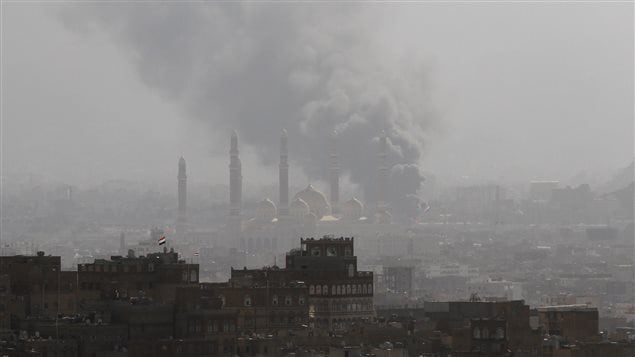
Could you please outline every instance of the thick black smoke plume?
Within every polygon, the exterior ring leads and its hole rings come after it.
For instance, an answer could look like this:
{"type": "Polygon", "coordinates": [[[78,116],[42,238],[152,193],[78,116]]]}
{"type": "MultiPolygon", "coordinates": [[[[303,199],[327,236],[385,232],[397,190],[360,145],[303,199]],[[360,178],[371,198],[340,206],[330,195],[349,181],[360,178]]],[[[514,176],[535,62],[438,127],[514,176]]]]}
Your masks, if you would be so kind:
{"type": "Polygon", "coordinates": [[[389,137],[389,162],[395,166],[391,171],[391,202],[406,202],[410,207],[423,181],[418,166],[423,148],[423,138],[432,116],[426,101],[427,91],[423,67],[414,57],[395,61],[375,39],[385,19],[380,8],[356,4],[340,5],[333,3],[267,3],[261,4],[211,3],[165,4],[132,3],[128,4],[87,4],[65,8],[60,14],[66,25],[77,30],[95,29],[107,31],[129,54],[143,82],[182,105],[190,116],[210,123],[210,130],[238,130],[242,144],[257,147],[265,164],[274,163],[277,157],[280,128],[288,129],[291,157],[311,178],[326,178],[329,135],[336,129],[343,173],[366,191],[368,200],[372,199],[371,189],[378,165],[378,137],[383,129],[389,137]]]}

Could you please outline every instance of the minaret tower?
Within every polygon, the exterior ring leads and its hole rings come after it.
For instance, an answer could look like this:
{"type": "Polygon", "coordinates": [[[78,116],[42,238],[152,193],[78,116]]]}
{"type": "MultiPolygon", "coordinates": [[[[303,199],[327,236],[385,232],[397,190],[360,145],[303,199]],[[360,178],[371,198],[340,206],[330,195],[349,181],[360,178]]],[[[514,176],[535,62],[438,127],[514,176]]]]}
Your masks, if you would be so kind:
{"type": "Polygon", "coordinates": [[[330,197],[330,203],[333,213],[335,214],[339,213],[339,176],[340,172],[339,157],[337,147],[337,131],[334,130],[330,138],[329,169],[330,197]]]}
{"type": "Polygon", "coordinates": [[[186,163],[183,157],[180,157],[178,164],[178,173],[177,177],[178,187],[177,195],[178,205],[177,215],[176,230],[178,235],[180,235],[184,232],[187,221],[186,215],[187,213],[187,182],[186,167],[186,163]]]}
{"type": "Polygon", "coordinates": [[[378,170],[379,178],[378,193],[377,197],[378,201],[378,206],[386,209],[387,203],[387,198],[388,180],[389,170],[387,160],[388,149],[387,138],[386,132],[382,130],[379,143],[380,144],[378,157],[379,159],[379,166],[378,170]]]}
{"type": "Polygon", "coordinates": [[[279,174],[279,197],[278,216],[285,216],[289,214],[289,175],[288,152],[288,142],[287,131],[283,128],[280,140],[280,151],[279,174]]]}
{"type": "Polygon", "coordinates": [[[242,177],[241,162],[239,158],[238,141],[238,136],[236,131],[234,130],[231,135],[230,146],[230,162],[229,166],[230,178],[230,207],[228,227],[230,231],[229,232],[230,246],[236,247],[240,247],[241,231],[242,226],[241,217],[242,185],[242,177]]]}
{"type": "Polygon", "coordinates": [[[242,181],[241,162],[239,158],[238,141],[237,133],[234,129],[231,136],[230,153],[230,163],[229,167],[230,173],[230,215],[235,216],[240,216],[241,210],[242,188],[242,181]]]}

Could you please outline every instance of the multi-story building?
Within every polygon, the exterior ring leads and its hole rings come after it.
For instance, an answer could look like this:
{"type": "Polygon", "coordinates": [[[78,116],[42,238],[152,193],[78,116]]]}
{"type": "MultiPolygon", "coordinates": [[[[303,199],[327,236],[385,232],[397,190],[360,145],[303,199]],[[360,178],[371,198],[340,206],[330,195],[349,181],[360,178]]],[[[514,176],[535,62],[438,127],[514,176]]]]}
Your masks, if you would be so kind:
{"type": "Polygon", "coordinates": [[[319,239],[301,239],[301,248],[290,251],[286,257],[286,268],[278,269],[232,270],[231,281],[250,280],[262,286],[266,286],[271,283],[284,284],[301,281],[308,287],[308,314],[310,323],[315,327],[340,329],[352,322],[370,319],[375,316],[373,301],[373,272],[357,271],[357,258],[354,254],[354,238],[341,238],[326,237],[319,239]]]}
{"type": "Polygon", "coordinates": [[[111,260],[99,259],[89,264],[78,264],[77,278],[82,298],[86,299],[109,298],[113,299],[132,298],[148,298],[158,302],[174,301],[176,288],[187,284],[198,284],[199,270],[199,264],[191,264],[179,259],[178,253],[171,251],[152,253],[145,256],[135,257],[133,254],[127,257],[113,256],[111,260]]]}
{"type": "Polygon", "coordinates": [[[77,277],[76,273],[71,271],[61,271],[61,260],[59,256],[46,256],[44,252],[38,252],[36,256],[0,256],[0,271],[8,276],[2,279],[4,289],[0,294],[6,295],[8,299],[1,299],[11,313],[19,317],[34,316],[54,316],[58,314],[71,314],[76,312],[76,298],[75,294],[77,277]]]}

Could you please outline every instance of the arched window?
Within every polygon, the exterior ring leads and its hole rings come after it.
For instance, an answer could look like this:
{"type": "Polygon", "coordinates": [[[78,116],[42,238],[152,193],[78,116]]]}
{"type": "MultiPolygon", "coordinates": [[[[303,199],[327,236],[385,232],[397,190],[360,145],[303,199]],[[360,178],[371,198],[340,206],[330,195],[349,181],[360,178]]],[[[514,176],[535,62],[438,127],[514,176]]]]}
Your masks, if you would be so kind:
{"type": "Polygon", "coordinates": [[[473,331],[473,338],[476,339],[480,339],[481,337],[481,333],[479,328],[477,327],[475,327],[473,331]]]}
{"type": "Polygon", "coordinates": [[[498,327],[495,332],[495,339],[497,339],[501,340],[505,338],[505,334],[504,330],[500,327],[498,327]]]}
{"type": "Polygon", "coordinates": [[[337,295],[337,290],[335,285],[332,285],[331,288],[331,294],[336,295],[337,295]]]}
{"type": "Polygon", "coordinates": [[[309,293],[310,295],[314,295],[315,291],[315,289],[314,285],[310,285],[309,288],[309,293]]]}
{"type": "Polygon", "coordinates": [[[250,295],[245,295],[244,298],[244,306],[251,306],[252,304],[252,303],[250,295]]]}
{"type": "Polygon", "coordinates": [[[323,285],[323,287],[322,294],[324,295],[328,295],[328,285],[323,285]]]}
{"type": "Polygon", "coordinates": [[[321,286],[319,285],[317,285],[315,289],[315,294],[317,295],[321,295],[321,286]]]}
{"type": "Polygon", "coordinates": [[[346,294],[350,295],[351,293],[351,286],[352,285],[348,284],[346,286],[346,294]]]}
{"type": "Polygon", "coordinates": [[[483,339],[488,339],[489,337],[489,330],[486,328],[485,328],[481,331],[481,335],[483,339]]]}
{"type": "Polygon", "coordinates": [[[299,306],[300,305],[302,305],[302,307],[305,303],[305,297],[302,295],[300,295],[298,299],[299,306]]]}
{"type": "Polygon", "coordinates": [[[293,301],[291,296],[286,296],[285,299],[285,305],[287,306],[291,306],[293,301]]]}
{"type": "Polygon", "coordinates": [[[277,306],[278,304],[278,297],[277,295],[273,295],[272,298],[272,304],[273,306],[277,306]]]}

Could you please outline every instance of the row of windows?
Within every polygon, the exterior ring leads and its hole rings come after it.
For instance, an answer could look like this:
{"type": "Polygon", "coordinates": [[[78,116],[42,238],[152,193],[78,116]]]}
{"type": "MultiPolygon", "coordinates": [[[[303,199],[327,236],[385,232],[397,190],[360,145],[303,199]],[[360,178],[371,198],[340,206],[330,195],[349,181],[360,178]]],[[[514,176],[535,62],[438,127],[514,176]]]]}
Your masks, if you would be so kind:
{"type": "Polygon", "coordinates": [[[505,337],[505,331],[500,327],[497,328],[494,333],[493,336],[490,336],[490,332],[487,328],[479,329],[479,327],[475,327],[473,331],[473,335],[474,339],[487,339],[491,338],[498,339],[504,339],[505,337]]]}
{"type": "Polygon", "coordinates": [[[364,302],[354,302],[352,303],[335,303],[331,306],[333,311],[344,312],[371,311],[372,309],[372,303],[364,302]]]}
{"type": "MultiPolygon", "coordinates": [[[[372,284],[348,284],[344,285],[332,285],[330,291],[332,295],[344,295],[373,294],[373,289],[372,284]]],[[[309,295],[329,295],[329,289],[328,285],[309,285],[309,295]]]]}
{"type": "MultiPolygon", "coordinates": [[[[143,266],[139,265],[102,265],[89,264],[85,265],[79,265],[80,271],[86,271],[93,272],[91,271],[102,272],[140,272],[144,271],[143,266]]],[[[153,266],[151,263],[148,267],[147,271],[154,271],[153,266]]]]}
{"type": "MultiPolygon", "coordinates": [[[[82,282],[81,284],[80,282],[80,289],[83,290],[100,290],[102,286],[101,283],[86,282],[82,282]]],[[[153,282],[147,282],[149,283],[141,282],[136,282],[135,287],[136,285],[136,290],[151,289],[153,289],[153,282]]],[[[129,285],[130,286],[132,285],[132,281],[129,285]]]]}
{"type": "MultiPolygon", "coordinates": [[[[292,296],[286,295],[288,296],[285,296],[283,301],[285,306],[293,306],[294,304],[294,299],[292,296]]],[[[281,302],[280,300],[281,300],[277,295],[273,295],[271,299],[271,304],[274,306],[279,306],[281,302]]],[[[250,295],[245,295],[244,298],[244,306],[252,306],[252,300],[250,295]]],[[[297,298],[297,304],[301,306],[305,305],[306,301],[305,300],[305,296],[301,295],[297,298]]]]}
{"type": "MultiPolygon", "coordinates": [[[[206,328],[204,332],[208,333],[221,332],[235,332],[236,328],[235,322],[232,320],[224,320],[220,321],[216,320],[211,320],[206,322],[206,328]]],[[[198,333],[202,332],[203,322],[196,320],[198,321],[190,321],[188,325],[188,331],[192,333],[198,333]]]]}

